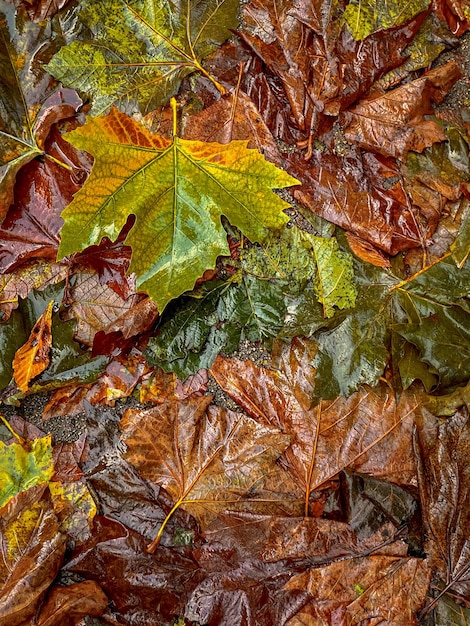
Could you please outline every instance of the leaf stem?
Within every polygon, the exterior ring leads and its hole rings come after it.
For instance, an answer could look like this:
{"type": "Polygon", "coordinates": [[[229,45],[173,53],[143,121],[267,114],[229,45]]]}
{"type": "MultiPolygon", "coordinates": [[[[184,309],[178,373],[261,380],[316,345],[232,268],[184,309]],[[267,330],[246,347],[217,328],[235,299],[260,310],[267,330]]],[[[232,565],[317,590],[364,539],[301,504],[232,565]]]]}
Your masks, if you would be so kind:
{"type": "Polygon", "coordinates": [[[51,155],[46,153],[45,156],[45,157],[49,159],[58,165],[64,168],[69,171],[73,171],[73,168],[70,166],[64,163],[51,155]]]}
{"type": "Polygon", "coordinates": [[[175,504],[165,518],[155,538],[152,543],[147,546],[147,553],[151,554],[155,553],[155,552],[158,547],[164,530],[168,522],[174,513],[184,500],[181,497],[175,504]]]}
{"type": "Polygon", "coordinates": [[[437,259],[408,278],[391,287],[389,291],[392,292],[405,286],[410,283],[414,280],[419,276],[427,271],[432,267],[452,255],[452,252],[449,252],[437,259]]]}
{"type": "Polygon", "coordinates": [[[15,432],[9,423],[4,417],[4,416],[0,414],[0,419],[9,431],[18,441],[22,446],[25,443],[25,439],[23,438],[15,432]]]}
{"type": "Polygon", "coordinates": [[[170,100],[170,104],[172,109],[173,119],[172,135],[174,139],[177,135],[177,104],[176,100],[173,96],[170,100]]]}

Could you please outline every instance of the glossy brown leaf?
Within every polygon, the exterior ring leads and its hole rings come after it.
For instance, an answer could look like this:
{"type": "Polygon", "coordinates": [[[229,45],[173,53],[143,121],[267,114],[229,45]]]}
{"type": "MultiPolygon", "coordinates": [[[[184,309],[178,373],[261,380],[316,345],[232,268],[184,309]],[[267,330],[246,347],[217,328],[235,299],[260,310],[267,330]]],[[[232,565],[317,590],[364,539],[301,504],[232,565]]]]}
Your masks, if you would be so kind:
{"type": "Polygon", "coordinates": [[[0,228],[0,267],[3,272],[9,271],[28,260],[36,258],[56,259],[59,242],[59,234],[64,221],[60,216],[62,211],[71,201],[74,195],[81,187],[91,168],[91,160],[88,154],[79,151],[63,139],[58,126],[66,123],[69,128],[78,125],[73,117],[83,103],[74,91],[67,89],[62,89],[55,92],[47,101],[41,120],[41,131],[43,135],[44,147],[52,158],[35,159],[23,167],[17,174],[13,202],[0,228]]]}
{"type": "Polygon", "coordinates": [[[398,404],[392,390],[384,383],[374,388],[364,387],[348,398],[340,398],[311,407],[315,371],[309,365],[314,347],[295,339],[290,347],[285,347],[281,352],[277,371],[264,369],[251,362],[218,357],[211,369],[211,373],[222,388],[253,417],[262,423],[268,423],[293,437],[292,443],[280,460],[305,495],[305,514],[308,515],[308,503],[311,492],[320,488],[342,470],[347,469],[401,484],[415,483],[415,469],[411,449],[413,414],[419,407],[419,399],[412,394],[402,396],[398,404]]]}
{"type": "Polygon", "coordinates": [[[37,620],[37,626],[75,626],[82,617],[89,616],[98,616],[102,615],[108,604],[108,599],[96,582],[92,581],[84,581],[79,583],[75,583],[64,587],[54,586],[48,594],[44,605],[37,620]]]}
{"type": "Polygon", "coordinates": [[[90,540],[72,553],[70,561],[66,564],[66,568],[98,582],[112,603],[111,623],[122,623],[142,626],[171,623],[175,615],[182,615],[188,597],[201,578],[200,569],[187,548],[172,549],[160,546],[155,555],[148,554],[145,549],[147,540],[138,533],[109,518],[99,516],[95,521],[94,533],[90,540]]]}
{"type": "Polygon", "coordinates": [[[42,599],[61,567],[65,548],[65,536],[60,532],[58,521],[52,508],[51,499],[44,495],[45,485],[39,485],[26,491],[21,492],[9,501],[0,511],[0,533],[1,541],[0,548],[2,556],[0,560],[0,626],[17,626],[31,622],[42,599]]]}
{"type": "Polygon", "coordinates": [[[49,354],[52,344],[52,312],[54,301],[51,301],[47,308],[37,321],[32,329],[28,340],[16,353],[13,362],[13,369],[15,381],[21,391],[26,392],[28,389],[30,381],[44,371],[48,366],[50,362],[49,354]]]}
{"type": "Polygon", "coordinates": [[[87,385],[80,384],[67,386],[56,390],[52,394],[43,410],[43,420],[61,416],[65,414],[71,416],[77,415],[83,412],[86,403],[101,405],[114,406],[116,400],[129,397],[149,368],[146,361],[138,350],[134,350],[128,355],[121,354],[111,359],[104,371],[95,382],[87,385]]]}
{"type": "Polygon", "coordinates": [[[440,419],[425,411],[418,421],[415,442],[415,451],[417,456],[420,498],[427,538],[426,549],[431,569],[437,571],[446,589],[451,589],[467,598],[470,593],[470,508],[468,504],[470,496],[470,467],[468,461],[470,453],[470,421],[467,408],[463,408],[447,419],[440,419]]]}
{"type": "Polygon", "coordinates": [[[306,589],[312,594],[312,600],[299,614],[287,622],[288,626],[299,626],[303,624],[324,624],[329,625],[340,624],[357,625],[378,623],[417,626],[416,612],[423,606],[428,589],[431,573],[425,560],[407,557],[404,543],[404,554],[400,556],[375,555],[331,564],[323,568],[313,569],[292,578],[285,589],[306,589]]]}
{"type": "MultiPolygon", "coordinates": [[[[198,520],[205,520],[208,516],[207,504],[219,510],[226,508],[244,496],[257,485],[270,470],[272,465],[288,444],[290,437],[267,425],[262,425],[243,415],[214,406],[210,406],[211,396],[190,398],[183,401],[167,402],[145,411],[127,410],[121,422],[122,436],[127,446],[126,459],[133,464],[144,477],[165,488],[175,501],[174,509],[181,506],[197,516],[198,520]]],[[[163,530],[163,526],[159,531],[156,546],[163,530]]]]}
{"type": "Polygon", "coordinates": [[[461,77],[461,71],[453,60],[444,65],[436,68],[417,79],[383,94],[373,94],[362,100],[358,104],[343,115],[342,122],[347,140],[356,142],[359,146],[387,156],[403,159],[409,151],[421,152],[427,147],[438,141],[444,141],[446,137],[441,128],[433,120],[427,119],[423,116],[433,113],[431,101],[440,103],[454,83],[461,77]]]}
{"type": "Polygon", "coordinates": [[[357,147],[353,146],[345,157],[314,151],[307,165],[302,155],[295,153],[290,153],[285,156],[289,171],[302,182],[302,188],[293,190],[294,197],[321,217],[349,231],[382,250],[390,254],[414,247],[424,247],[432,232],[418,207],[413,206],[401,181],[402,177],[396,163],[391,159],[385,159],[379,155],[361,152],[357,147]],[[392,178],[392,185],[387,181],[392,178]]]}
{"type": "Polygon", "coordinates": [[[37,22],[53,17],[54,15],[68,4],[70,0],[14,0],[15,4],[19,5],[23,5],[26,9],[31,19],[37,22]]]}
{"type": "Polygon", "coordinates": [[[75,339],[83,344],[91,346],[97,332],[101,331],[108,332],[121,331],[124,337],[129,337],[148,329],[153,325],[157,315],[156,306],[143,294],[135,294],[135,281],[133,277],[126,277],[123,281],[124,297],[118,293],[105,283],[102,283],[97,272],[90,269],[85,269],[76,275],[75,281],[68,294],[70,305],[67,312],[66,319],[76,318],[75,339]]]}

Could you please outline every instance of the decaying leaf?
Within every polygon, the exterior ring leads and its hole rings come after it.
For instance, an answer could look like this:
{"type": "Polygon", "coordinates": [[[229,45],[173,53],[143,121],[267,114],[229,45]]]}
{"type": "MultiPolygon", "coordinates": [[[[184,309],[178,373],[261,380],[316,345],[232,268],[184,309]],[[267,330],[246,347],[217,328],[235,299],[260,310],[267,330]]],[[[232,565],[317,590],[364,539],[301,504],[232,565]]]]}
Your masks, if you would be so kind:
{"type": "Polygon", "coordinates": [[[434,69],[419,78],[384,94],[372,95],[361,101],[344,115],[345,137],[352,142],[357,142],[360,146],[384,155],[403,159],[410,150],[421,152],[435,142],[446,140],[444,132],[433,120],[423,118],[432,112],[431,101],[440,103],[447,92],[461,75],[458,65],[451,61],[445,65],[434,69]]]}
{"type": "Polygon", "coordinates": [[[229,255],[227,239],[219,218],[223,214],[253,241],[264,240],[271,229],[280,229],[287,221],[287,216],[281,211],[289,205],[273,193],[271,189],[296,184],[296,180],[266,161],[257,151],[246,149],[246,142],[236,142],[226,145],[187,141],[174,137],[172,141],[151,134],[144,128],[114,108],[108,117],[90,119],[86,125],[67,135],[72,144],[93,154],[95,162],[90,178],[62,215],[65,220],[59,253],[61,257],[99,242],[104,235],[115,240],[132,212],[138,220],[126,240],[133,250],[130,270],[136,273],[137,288],[148,291],[161,311],[171,299],[190,289],[206,269],[213,267],[218,255],[229,255]],[[131,207],[127,201],[130,195],[134,199],[131,207]]]}
{"type": "Polygon", "coordinates": [[[415,441],[415,448],[418,466],[419,487],[427,538],[426,549],[430,566],[433,570],[438,572],[446,591],[451,590],[467,598],[470,592],[470,511],[467,503],[470,496],[470,471],[468,463],[468,456],[470,452],[470,422],[467,408],[462,408],[453,416],[445,420],[437,418],[425,411],[418,420],[415,441]]]}
{"type": "MultiPolygon", "coordinates": [[[[269,471],[271,466],[288,444],[290,437],[282,434],[275,428],[259,424],[243,415],[210,405],[211,397],[207,396],[162,404],[145,411],[128,410],[121,421],[122,436],[128,448],[125,456],[139,471],[142,475],[165,488],[172,496],[174,505],[168,516],[181,505],[202,520],[206,518],[208,504],[222,510],[246,496],[269,471]]],[[[164,528],[163,524],[149,549],[154,552],[164,528]]]]}
{"type": "Polygon", "coordinates": [[[44,492],[45,486],[38,485],[19,493],[2,508],[0,514],[0,534],[1,540],[0,549],[2,556],[0,560],[0,626],[7,626],[31,622],[42,599],[61,567],[65,550],[65,536],[61,532],[50,500],[44,492]]]}
{"type": "Polygon", "coordinates": [[[348,398],[339,398],[330,402],[321,402],[312,408],[315,372],[310,363],[316,347],[310,343],[294,340],[291,346],[282,349],[279,355],[279,370],[269,370],[256,366],[253,362],[218,357],[210,371],[220,386],[250,415],[263,424],[269,424],[292,436],[292,443],[279,460],[305,496],[305,516],[309,511],[310,495],[345,469],[370,475],[400,484],[412,484],[416,481],[414,462],[411,452],[411,437],[414,412],[419,409],[419,398],[406,394],[397,402],[392,391],[384,384],[372,389],[364,387],[348,398]],[[382,416],[378,422],[376,415],[382,416]]]}
{"type": "Polygon", "coordinates": [[[204,0],[200,2],[178,2],[174,4],[161,3],[157,6],[150,0],[125,2],[121,0],[94,0],[81,3],[80,19],[87,27],[85,40],[77,39],[59,51],[46,67],[51,74],[64,83],[92,96],[94,101],[92,111],[94,115],[106,114],[112,105],[116,105],[132,115],[138,107],[144,114],[167,102],[170,97],[176,93],[183,77],[197,70],[205,72],[199,62],[225,40],[237,25],[238,0],[204,0]]]}
{"type": "Polygon", "coordinates": [[[28,341],[16,352],[13,364],[14,377],[18,386],[21,391],[27,391],[30,381],[44,371],[48,366],[50,362],[49,354],[52,344],[52,334],[51,330],[52,322],[52,313],[54,302],[52,299],[47,308],[37,321],[31,331],[28,341]]]}
{"type": "Polygon", "coordinates": [[[416,612],[423,606],[429,584],[431,572],[425,560],[407,557],[406,552],[400,556],[377,555],[334,563],[325,567],[308,571],[292,578],[284,588],[289,589],[308,589],[313,599],[297,615],[287,622],[288,626],[296,626],[319,623],[331,626],[338,622],[352,625],[377,622],[417,626],[416,612]],[[333,598],[331,591],[335,590],[333,598]]]}
{"type": "Polygon", "coordinates": [[[49,61],[53,54],[63,44],[65,33],[55,25],[52,29],[45,22],[36,24],[28,20],[26,11],[2,0],[0,7],[0,89],[3,105],[0,114],[0,206],[0,219],[3,219],[13,199],[13,184],[20,168],[35,158],[45,154],[44,142],[51,124],[41,107],[56,88],[58,83],[42,69],[40,63],[49,61]]]}
{"type": "Polygon", "coordinates": [[[361,40],[364,39],[373,33],[380,30],[385,30],[405,22],[419,13],[426,10],[429,6],[430,0],[402,0],[386,1],[350,0],[345,10],[343,17],[352,33],[355,39],[361,40]]]}
{"type": "Polygon", "coordinates": [[[51,439],[50,435],[42,438],[34,439],[29,450],[26,445],[15,443],[7,445],[0,441],[0,479],[1,493],[0,505],[4,506],[19,493],[37,485],[48,483],[54,471],[53,467],[51,439]]]}

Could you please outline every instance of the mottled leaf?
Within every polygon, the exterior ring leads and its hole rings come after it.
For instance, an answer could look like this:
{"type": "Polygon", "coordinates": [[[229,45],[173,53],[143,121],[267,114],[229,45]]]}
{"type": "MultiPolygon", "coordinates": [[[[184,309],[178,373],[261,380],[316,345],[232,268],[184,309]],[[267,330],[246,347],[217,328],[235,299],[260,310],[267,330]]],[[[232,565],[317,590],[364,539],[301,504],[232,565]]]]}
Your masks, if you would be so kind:
{"type": "Polygon", "coordinates": [[[22,166],[39,156],[45,154],[44,140],[50,125],[41,107],[57,86],[57,82],[47,75],[41,66],[41,62],[47,62],[64,42],[64,33],[55,23],[52,27],[44,22],[37,24],[30,22],[24,8],[16,9],[13,3],[3,0],[0,4],[0,92],[3,105],[0,114],[0,205],[0,219],[3,219],[13,199],[13,185],[17,174],[22,166]]]}
{"type": "Polygon", "coordinates": [[[60,50],[45,68],[65,85],[70,85],[93,98],[92,115],[106,114],[113,104],[131,114],[140,109],[144,114],[166,103],[177,91],[183,77],[197,70],[203,71],[200,61],[231,35],[229,30],[237,27],[238,0],[207,0],[187,3],[180,1],[170,4],[160,3],[157,7],[152,0],[95,0],[91,2],[81,2],[79,18],[86,26],[85,35],[60,50]]]}
{"type": "Polygon", "coordinates": [[[42,315],[41,315],[32,329],[27,342],[17,351],[13,360],[13,372],[15,381],[21,391],[27,392],[30,381],[44,371],[48,366],[50,362],[49,355],[52,343],[52,334],[51,330],[52,322],[52,309],[55,302],[52,300],[42,315]]]}
{"type": "Polygon", "coordinates": [[[282,210],[289,205],[270,191],[274,188],[296,184],[296,180],[269,163],[256,151],[247,149],[246,142],[234,142],[226,145],[187,141],[174,137],[172,141],[150,134],[145,128],[114,109],[108,117],[91,119],[85,126],[67,135],[73,144],[92,153],[95,158],[94,168],[86,184],[63,213],[65,221],[59,253],[61,257],[100,241],[103,235],[115,239],[125,224],[130,213],[135,213],[137,221],[126,240],[133,250],[130,270],[136,273],[137,288],[146,290],[157,303],[161,311],[171,299],[190,289],[206,269],[213,267],[218,256],[230,254],[220,219],[222,213],[254,242],[265,239],[271,229],[280,229],[288,220],[282,210]],[[132,208],[128,203],[129,195],[133,197],[132,208]]]}
{"type": "Polygon", "coordinates": [[[396,0],[390,1],[350,0],[344,12],[344,18],[355,39],[361,40],[375,32],[381,30],[385,30],[405,22],[419,13],[426,10],[429,6],[430,0],[396,0]]]}
{"type": "Polygon", "coordinates": [[[20,493],[0,509],[0,535],[2,539],[2,558],[0,562],[0,626],[18,626],[32,623],[37,610],[48,588],[57,575],[62,564],[65,547],[65,536],[60,532],[58,522],[47,494],[42,497],[45,487],[37,486],[20,493]]]}
{"type": "Polygon", "coordinates": [[[314,287],[318,300],[322,304],[325,317],[329,318],[334,314],[335,308],[340,309],[353,308],[356,300],[357,292],[354,281],[354,273],[352,259],[348,254],[340,250],[336,239],[315,237],[313,241],[313,247],[317,268],[317,272],[314,283],[314,287]]]}
{"type": "Polygon", "coordinates": [[[49,481],[53,473],[51,435],[42,438],[34,439],[31,444],[30,449],[26,446],[19,443],[14,443],[7,445],[0,441],[0,505],[4,506],[17,494],[32,487],[49,481]]]}

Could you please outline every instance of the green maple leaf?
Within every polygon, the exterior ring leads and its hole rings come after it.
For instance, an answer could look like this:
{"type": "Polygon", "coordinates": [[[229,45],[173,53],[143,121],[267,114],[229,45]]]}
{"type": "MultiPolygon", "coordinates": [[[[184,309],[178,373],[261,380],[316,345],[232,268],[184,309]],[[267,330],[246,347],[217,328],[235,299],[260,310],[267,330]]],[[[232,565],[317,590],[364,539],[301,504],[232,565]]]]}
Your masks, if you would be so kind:
{"type": "Polygon", "coordinates": [[[252,241],[263,241],[271,231],[281,228],[289,220],[282,210],[289,205],[270,190],[297,184],[297,180],[268,162],[257,150],[247,149],[247,141],[234,141],[226,145],[183,140],[176,137],[170,140],[153,135],[141,125],[114,108],[107,117],[89,119],[86,125],[68,134],[67,139],[77,147],[91,153],[96,159],[89,179],[62,214],[65,221],[61,236],[60,258],[98,242],[105,236],[115,240],[131,214],[136,215],[136,223],[126,240],[133,250],[130,272],[136,272],[138,289],[147,291],[162,311],[168,302],[191,288],[206,269],[213,267],[218,256],[230,254],[221,219],[222,213],[252,241]]]}
{"type": "Polygon", "coordinates": [[[130,114],[139,109],[145,114],[164,104],[176,93],[183,78],[194,71],[205,72],[199,61],[212,52],[230,36],[230,30],[237,27],[238,0],[175,0],[157,3],[152,0],[88,0],[80,4],[79,18],[86,27],[82,40],[76,40],[59,51],[47,66],[47,70],[64,84],[87,94],[93,98],[92,116],[107,113],[113,104],[130,114]]]}

